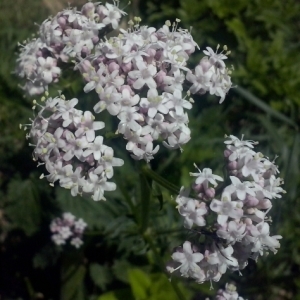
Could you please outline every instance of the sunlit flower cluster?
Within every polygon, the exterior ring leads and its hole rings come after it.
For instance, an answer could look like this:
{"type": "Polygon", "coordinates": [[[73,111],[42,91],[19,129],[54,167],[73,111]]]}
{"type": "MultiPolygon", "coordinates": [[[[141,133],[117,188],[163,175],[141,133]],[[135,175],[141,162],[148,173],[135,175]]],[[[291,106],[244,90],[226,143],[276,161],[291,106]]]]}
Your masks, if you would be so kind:
{"type": "Polygon", "coordinates": [[[179,148],[190,140],[190,130],[188,126],[188,116],[186,111],[192,108],[193,99],[189,97],[193,93],[203,94],[207,91],[220,97],[222,102],[231,85],[230,80],[225,84],[226,80],[230,78],[229,72],[225,67],[223,60],[227,58],[224,54],[215,54],[210,47],[205,53],[209,56],[204,57],[196,69],[205,63],[205,76],[200,78],[195,70],[195,76],[187,67],[187,60],[197,47],[189,31],[177,27],[179,20],[172,25],[169,21],[160,29],[139,25],[140,18],[135,18],[135,22],[129,22],[129,30],[120,29],[121,35],[102,41],[96,45],[94,55],[83,60],[77,66],[87,83],[84,88],[85,93],[95,90],[99,97],[99,102],[93,107],[96,113],[106,110],[112,115],[120,119],[117,132],[122,134],[128,142],[126,147],[134,159],[150,161],[159,148],[152,143],[156,140],[162,140],[165,147],[172,149],[179,148]],[[186,79],[194,84],[188,91],[184,92],[183,85],[186,79]],[[194,88],[196,80],[198,85],[202,84],[204,88],[194,88]]]}
{"type": "Polygon", "coordinates": [[[52,233],[52,240],[55,244],[59,246],[61,245],[65,245],[68,240],[75,248],[79,248],[83,243],[82,236],[84,231],[87,226],[87,224],[81,219],[76,220],[76,218],[73,214],[69,213],[63,213],[62,218],[56,218],[51,222],[50,226],[50,230],[52,233]]]}
{"type": "Polygon", "coordinates": [[[179,18],[172,25],[169,20],[159,29],[140,25],[141,18],[137,17],[128,22],[128,30],[120,29],[120,34],[107,38],[104,34],[113,29],[117,29],[121,18],[125,14],[118,6],[118,2],[103,5],[99,3],[87,2],[80,11],[70,8],[58,13],[55,17],[47,19],[41,24],[37,38],[23,45],[18,59],[17,74],[22,77],[27,79],[24,89],[31,95],[40,94],[47,90],[50,83],[57,82],[61,74],[63,64],[70,63],[75,63],[75,70],[79,70],[86,83],[83,90],[87,93],[94,90],[98,95],[98,99],[93,108],[95,113],[100,113],[106,109],[110,115],[117,117],[118,121],[117,133],[122,134],[127,141],[126,148],[134,159],[150,161],[159,150],[158,141],[162,141],[164,146],[170,149],[180,148],[190,140],[191,134],[188,124],[189,120],[187,113],[192,107],[193,100],[191,94],[203,94],[207,92],[220,98],[220,104],[231,86],[230,72],[224,62],[230,52],[225,45],[222,52],[214,52],[209,46],[203,51],[205,55],[194,70],[190,70],[187,66],[188,59],[198,46],[194,40],[190,31],[179,27],[180,22],[179,18]]]}
{"type": "Polygon", "coordinates": [[[41,178],[46,177],[51,184],[58,180],[61,187],[71,190],[72,196],[87,194],[92,196],[94,201],[105,200],[104,191],[111,191],[116,189],[115,183],[109,181],[113,176],[113,167],[119,166],[123,166],[123,159],[115,158],[113,149],[103,144],[103,138],[100,134],[96,136],[96,132],[105,126],[103,122],[95,121],[92,113],[88,111],[84,112],[75,108],[78,99],[65,100],[63,94],[60,97],[43,99],[43,105],[34,102],[41,107],[38,114],[31,124],[28,124],[30,131],[27,137],[32,139],[35,147],[33,152],[34,160],[41,160],[49,173],[48,175],[42,175],[41,178]]]}
{"type": "Polygon", "coordinates": [[[184,219],[184,227],[190,230],[194,237],[193,241],[187,241],[172,254],[173,264],[168,267],[169,272],[179,270],[182,276],[191,277],[200,283],[207,281],[218,281],[227,269],[234,271],[245,268],[249,258],[255,259],[271,251],[275,254],[280,246],[278,239],[282,239],[280,235],[270,236],[270,225],[271,219],[267,216],[272,206],[272,199],[281,198],[281,194],[285,192],[280,186],[283,182],[277,175],[279,172],[276,164],[253,149],[257,142],[240,139],[231,135],[225,140],[226,148],[224,155],[227,162],[226,166],[228,178],[224,181],[222,177],[212,174],[212,170],[207,168],[197,173],[189,173],[196,178],[193,187],[193,197],[189,196],[190,190],[182,188],[176,200],[179,213],[184,219]]]}
{"type": "Polygon", "coordinates": [[[25,78],[27,81],[23,88],[31,95],[41,94],[48,89],[48,85],[53,82],[57,82],[61,72],[61,68],[57,66],[58,62],[67,62],[73,59],[81,59],[91,54],[94,47],[99,41],[99,35],[107,26],[116,29],[121,18],[125,13],[119,9],[117,5],[107,4],[102,6],[100,2],[96,3],[88,2],[82,7],[81,11],[70,8],[64,10],[60,12],[55,16],[45,20],[41,25],[39,30],[38,37],[30,41],[25,41],[21,48],[21,52],[17,61],[17,68],[16,73],[21,77],[25,78]]]}

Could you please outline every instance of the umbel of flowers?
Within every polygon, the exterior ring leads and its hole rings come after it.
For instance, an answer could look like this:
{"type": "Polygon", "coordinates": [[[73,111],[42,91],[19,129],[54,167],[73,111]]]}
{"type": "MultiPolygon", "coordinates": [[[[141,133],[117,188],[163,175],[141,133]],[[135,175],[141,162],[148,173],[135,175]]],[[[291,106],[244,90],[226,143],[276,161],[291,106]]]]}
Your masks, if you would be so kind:
{"type": "Polygon", "coordinates": [[[50,225],[50,229],[52,233],[52,240],[57,246],[65,245],[68,240],[75,248],[79,248],[83,243],[82,236],[84,231],[87,226],[87,224],[81,219],[76,220],[76,218],[73,214],[69,213],[63,213],[62,218],[56,218],[52,221],[50,225]]]}
{"type": "Polygon", "coordinates": [[[261,153],[254,151],[255,141],[241,140],[231,135],[225,140],[226,148],[224,154],[228,177],[224,182],[222,177],[213,174],[211,169],[206,168],[190,175],[196,177],[195,181],[192,187],[194,196],[189,198],[189,190],[182,188],[176,200],[179,213],[184,219],[184,225],[191,233],[191,241],[185,241],[182,247],[178,247],[172,255],[173,262],[167,268],[171,273],[177,270],[185,277],[190,277],[199,283],[206,281],[218,281],[227,269],[234,271],[246,268],[249,258],[256,260],[260,256],[266,254],[270,251],[276,253],[280,245],[278,239],[283,238],[279,235],[270,236],[270,219],[267,215],[272,207],[272,199],[281,198],[281,194],[285,192],[280,186],[283,182],[277,175],[279,172],[277,166],[261,153]]]}
{"type": "MultiPolygon", "coordinates": [[[[108,31],[117,30],[121,17],[126,14],[118,7],[118,2],[104,4],[87,2],[80,11],[69,8],[44,21],[40,27],[37,37],[23,45],[17,61],[16,73],[27,81],[22,88],[31,95],[43,94],[47,90],[49,84],[59,81],[62,71],[62,66],[73,68],[81,74],[85,82],[84,91],[95,93],[99,96],[93,107],[94,113],[98,114],[105,110],[120,121],[115,132],[121,134],[127,141],[126,148],[134,159],[150,161],[159,150],[158,140],[162,141],[163,145],[170,149],[180,148],[191,139],[186,110],[192,109],[193,100],[191,94],[203,94],[207,92],[220,98],[220,104],[231,86],[230,71],[226,67],[224,61],[229,53],[226,47],[219,54],[208,47],[204,52],[204,56],[194,70],[187,68],[187,62],[191,54],[199,47],[193,39],[190,31],[178,27],[180,19],[171,24],[168,20],[164,26],[158,29],[146,26],[140,26],[140,18],[136,17],[128,23],[128,30],[121,29],[108,39],[105,35],[108,31]]],[[[94,200],[105,199],[102,192],[115,189],[115,185],[107,180],[113,176],[113,167],[122,165],[122,161],[113,157],[113,150],[103,144],[103,137],[97,133],[105,124],[100,121],[96,121],[93,113],[89,111],[81,111],[75,107],[81,99],[67,100],[61,95],[53,99],[46,94],[41,105],[34,101],[34,107],[40,106],[40,110],[30,124],[31,128],[29,136],[34,140],[34,159],[43,161],[49,174],[45,176],[52,183],[59,179],[60,186],[71,189],[72,195],[90,193],[94,200]]]]}

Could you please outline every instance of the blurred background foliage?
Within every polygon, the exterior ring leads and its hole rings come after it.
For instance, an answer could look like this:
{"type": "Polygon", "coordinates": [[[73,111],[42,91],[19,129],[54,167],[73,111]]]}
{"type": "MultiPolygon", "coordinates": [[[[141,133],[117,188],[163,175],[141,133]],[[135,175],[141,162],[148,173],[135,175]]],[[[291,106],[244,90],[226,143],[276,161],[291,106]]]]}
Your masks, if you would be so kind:
{"type": "MultiPolygon", "coordinates": [[[[146,179],[140,172],[141,168],[124,152],[124,141],[117,139],[110,140],[110,144],[115,150],[116,156],[124,159],[125,165],[116,171],[115,179],[118,189],[108,195],[108,202],[95,203],[90,199],[72,198],[69,192],[59,188],[51,188],[46,181],[38,179],[41,172],[31,160],[31,150],[17,124],[26,123],[31,114],[31,99],[24,97],[19,80],[13,73],[19,42],[31,37],[37,30],[40,23],[48,16],[66,7],[68,1],[50,0],[0,0],[0,7],[0,129],[0,293],[1,299],[83,299],[114,300],[147,299],[160,300],[177,299],[178,295],[183,295],[185,299],[202,299],[214,293],[209,290],[209,283],[198,285],[186,280],[173,279],[170,283],[164,273],[164,265],[169,259],[173,247],[182,244],[186,235],[176,210],[174,200],[175,194],[146,179]],[[85,245],[79,250],[55,247],[50,238],[49,222],[63,212],[70,212],[88,222],[88,229],[84,237],[85,245]],[[138,202],[143,195],[147,201],[138,202]],[[137,184],[141,177],[145,184],[137,184]]],[[[241,295],[249,299],[300,299],[300,252],[299,145],[300,139],[298,127],[300,114],[300,2],[295,0],[187,0],[141,1],[135,0],[125,9],[131,17],[138,14],[143,18],[142,24],[159,27],[167,20],[181,19],[181,25],[185,28],[192,26],[192,34],[202,50],[208,45],[214,49],[220,44],[227,45],[231,52],[228,62],[234,66],[233,78],[234,86],[223,104],[219,105],[216,99],[209,96],[196,100],[193,110],[189,113],[192,138],[182,153],[161,148],[160,153],[151,165],[155,171],[178,187],[192,183],[188,173],[193,170],[194,161],[200,168],[207,167],[212,168],[216,174],[222,174],[223,162],[222,158],[224,134],[232,134],[259,141],[259,150],[272,159],[279,156],[276,160],[285,182],[286,196],[275,201],[271,214],[273,219],[272,234],[283,235],[281,250],[276,254],[249,264],[241,277],[236,274],[228,274],[215,288],[230,280],[236,281],[241,295]]],[[[52,91],[62,89],[66,96],[85,97],[87,109],[92,102],[95,94],[86,95],[82,92],[83,82],[70,71],[52,91]]],[[[106,123],[106,132],[114,130],[116,124],[104,113],[100,116],[106,123]]],[[[200,50],[190,61],[191,68],[202,56],[200,50]]],[[[86,1],[78,0],[70,4],[78,7],[86,1]]]]}

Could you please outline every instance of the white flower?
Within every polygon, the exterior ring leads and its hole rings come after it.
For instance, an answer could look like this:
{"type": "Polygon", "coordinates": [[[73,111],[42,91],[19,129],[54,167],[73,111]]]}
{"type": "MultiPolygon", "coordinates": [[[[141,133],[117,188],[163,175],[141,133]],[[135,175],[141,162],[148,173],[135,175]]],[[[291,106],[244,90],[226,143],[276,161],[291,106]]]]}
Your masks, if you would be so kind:
{"type": "Polygon", "coordinates": [[[262,254],[264,249],[270,250],[274,253],[276,253],[278,248],[280,247],[280,244],[278,240],[282,238],[282,236],[278,235],[270,237],[269,232],[269,224],[265,222],[260,222],[262,223],[257,224],[255,228],[254,225],[251,230],[250,229],[251,234],[254,238],[253,239],[254,247],[250,250],[254,252],[259,252],[262,254]]]}
{"type": "Polygon", "coordinates": [[[49,56],[46,59],[42,57],[40,57],[37,59],[40,66],[38,71],[41,72],[43,80],[48,84],[52,82],[53,80],[53,78],[55,78],[59,76],[61,72],[61,70],[60,68],[56,66],[57,62],[56,60],[49,56]]]}
{"type": "Polygon", "coordinates": [[[207,212],[206,204],[203,202],[200,203],[199,201],[192,199],[191,199],[184,205],[179,207],[179,213],[183,216],[185,217],[184,226],[185,227],[189,229],[193,226],[193,222],[194,223],[198,226],[204,226],[206,225],[206,221],[203,217],[207,212]]]}
{"type": "Polygon", "coordinates": [[[70,243],[72,245],[76,248],[78,249],[83,243],[83,242],[80,238],[76,237],[77,238],[73,238],[70,243]]]}
{"type": "Polygon", "coordinates": [[[133,84],[133,88],[136,89],[140,89],[146,84],[150,89],[153,88],[153,90],[157,86],[155,81],[153,78],[156,73],[157,73],[157,68],[152,65],[147,65],[143,62],[142,61],[138,61],[137,60],[136,65],[138,69],[139,70],[131,71],[127,74],[133,79],[137,79],[136,80],[133,84]]]}
{"type": "Polygon", "coordinates": [[[212,170],[209,168],[204,168],[202,172],[200,171],[202,170],[198,169],[199,173],[190,173],[190,176],[195,176],[197,177],[195,181],[196,184],[204,184],[204,186],[206,182],[212,183],[211,184],[215,187],[218,185],[216,181],[216,180],[221,181],[223,181],[223,178],[217,175],[212,174],[212,170]]]}
{"type": "Polygon", "coordinates": [[[237,202],[231,200],[229,193],[223,192],[222,196],[222,200],[220,201],[216,199],[213,199],[210,205],[210,209],[218,214],[217,220],[218,224],[222,225],[223,226],[226,222],[228,220],[228,216],[234,219],[238,219],[242,217],[243,215],[243,210],[239,208],[237,208],[237,202]]]}
{"type": "Polygon", "coordinates": [[[188,240],[183,244],[182,251],[183,252],[176,252],[172,254],[172,259],[177,262],[182,263],[179,267],[181,272],[183,276],[188,276],[189,270],[193,273],[199,271],[200,267],[196,264],[199,263],[203,258],[203,254],[196,252],[195,254],[192,249],[191,244],[188,240]]]}
{"type": "Polygon", "coordinates": [[[232,185],[226,187],[226,191],[230,192],[231,194],[236,193],[238,199],[241,200],[245,200],[247,194],[254,196],[255,196],[255,191],[254,187],[252,183],[248,181],[240,182],[242,181],[238,178],[234,176],[230,176],[230,177],[232,184],[232,185]]]}

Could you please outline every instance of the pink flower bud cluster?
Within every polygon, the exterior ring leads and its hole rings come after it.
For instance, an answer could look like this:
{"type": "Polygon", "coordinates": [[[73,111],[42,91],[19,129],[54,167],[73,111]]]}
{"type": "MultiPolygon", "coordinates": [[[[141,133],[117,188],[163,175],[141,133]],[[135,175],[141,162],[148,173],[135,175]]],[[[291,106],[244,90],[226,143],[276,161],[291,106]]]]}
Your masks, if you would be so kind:
{"type": "Polygon", "coordinates": [[[17,65],[16,72],[21,78],[26,78],[27,82],[22,88],[27,91],[31,95],[39,94],[43,93],[48,86],[52,82],[57,82],[59,77],[61,73],[61,69],[57,65],[57,59],[51,55],[51,48],[49,47],[38,38],[33,40],[22,46],[20,54],[17,60],[17,65]]]}
{"type": "Polygon", "coordinates": [[[271,251],[275,254],[280,246],[278,239],[283,238],[279,235],[270,236],[270,219],[267,215],[271,208],[273,198],[281,198],[281,194],[285,192],[280,186],[283,182],[276,176],[279,172],[277,166],[267,158],[253,149],[256,142],[241,140],[234,136],[229,136],[225,142],[226,148],[224,153],[227,164],[227,171],[229,176],[224,183],[218,185],[216,181],[224,181],[220,176],[212,174],[211,169],[205,169],[196,173],[189,174],[196,177],[193,187],[195,197],[189,197],[189,190],[182,188],[176,200],[179,212],[184,218],[184,226],[196,235],[195,240],[199,239],[199,234],[206,239],[204,243],[186,241],[183,246],[176,249],[172,256],[174,267],[168,269],[172,272],[179,269],[182,276],[191,277],[200,283],[213,280],[218,281],[227,269],[234,271],[245,268],[249,258],[255,259],[271,251]]]}
{"type": "Polygon", "coordinates": [[[74,220],[77,218],[73,214],[69,213],[63,213],[62,218],[56,218],[51,222],[50,227],[51,232],[53,233],[51,238],[54,243],[59,246],[61,245],[65,245],[67,241],[70,241],[70,244],[77,248],[79,248],[83,244],[82,237],[84,231],[87,225],[82,219],[74,220]]]}
{"type": "MultiPolygon", "coordinates": [[[[123,159],[115,158],[113,149],[103,144],[103,137],[99,135],[96,137],[95,131],[104,128],[104,122],[94,121],[94,117],[90,111],[83,111],[75,109],[78,99],[65,100],[63,95],[59,97],[44,99],[45,103],[39,107],[41,107],[36,118],[32,121],[30,133],[26,137],[31,137],[35,144],[35,148],[33,152],[34,160],[41,160],[45,166],[49,174],[45,176],[51,184],[58,180],[61,187],[71,190],[72,196],[86,194],[91,195],[94,201],[105,200],[104,191],[111,191],[116,189],[115,183],[107,181],[113,177],[113,167],[119,166],[123,166],[123,159]]],[[[35,105],[38,105],[35,100],[35,105]]]]}
{"type": "Polygon", "coordinates": [[[41,94],[48,89],[48,85],[52,82],[57,82],[61,72],[61,68],[57,66],[58,61],[67,62],[71,59],[81,58],[90,55],[95,45],[99,40],[99,33],[107,26],[116,29],[121,18],[125,13],[116,6],[108,3],[104,6],[97,3],[88,2],[82,8],[80,12],[70,8],[59,12],[56,16],[45,20],[40,27],[39,36],[23,46],[17,62],[18,63],[16,73],[21,77],[28,79],[23,89],[27,91],[30,95],[41,94]]]}

